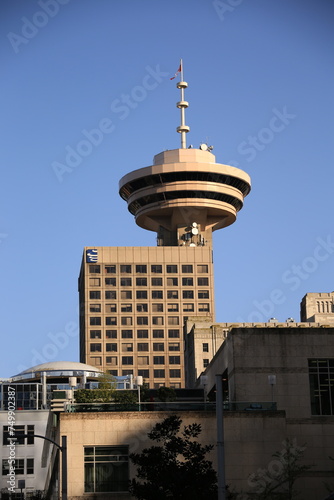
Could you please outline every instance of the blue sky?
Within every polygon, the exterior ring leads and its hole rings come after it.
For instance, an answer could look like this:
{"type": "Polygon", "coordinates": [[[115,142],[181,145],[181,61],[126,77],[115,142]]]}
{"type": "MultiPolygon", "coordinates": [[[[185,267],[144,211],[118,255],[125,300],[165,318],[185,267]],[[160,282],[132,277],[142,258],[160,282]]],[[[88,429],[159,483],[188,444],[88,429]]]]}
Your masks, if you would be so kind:
{"type": "Polygon", "coordinates": [[[1,109],[1,143],[0,156],[2,176],[0,221],[1,325],[1,377],[11,376],[22,369],[44,361],[79,359],[77,330],[78,318],[77,280],[84,245],[155,246],[155,234],[138,228],[118,193],[118,181],[126,172],[152,164],[153,156],[165,149],[179,148],[180,138],[175,130],[180,116],[175,104],[179,97],[172,77],[182,56],[188,89],[185,97],[190,103],[185,122],[192,128],[186,140],[197,148],[202,141],[213,145],[217,162],[235,165],[251,174],[253,188],[235,224],[214,234],[215,277],[217,321],[263,321],[273,316],[283,321],[290,316],[299,319],[299,302],[306,292],[333,291],[334,245],[333,211],[334,53],[334,4],[329,0],[163,0],[2,0],[0,5],[1,109]]]}

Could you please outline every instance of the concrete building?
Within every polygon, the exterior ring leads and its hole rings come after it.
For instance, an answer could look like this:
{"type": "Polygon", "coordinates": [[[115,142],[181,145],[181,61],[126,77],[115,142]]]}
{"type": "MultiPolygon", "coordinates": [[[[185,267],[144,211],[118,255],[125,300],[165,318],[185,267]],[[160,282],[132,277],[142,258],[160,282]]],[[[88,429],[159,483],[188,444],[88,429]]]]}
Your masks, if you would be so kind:
{"type": "Polygon", "coordinates": [[[334,292],[329,293],[307,293],[303,298],[301,302],[300,308],[301,314],[301,321],[321,323],[330,325],[334,325],[334,292]]]}
{"type": "Polygon", "coordinates": [[[127,203],[128,209],[140,227],[157,233],[157,247],[85,247],[79,276],[80,324],[80,360],[98,367],[115,375],[142,375],[149,388],[156,388],[162,385],[178,388],[185,385],[183,329],[184,320],[190,315],[204,315],[214,321],[214,300],[212,232],[230,225],[236,220],[237,212],[242,208],[244,197],[250,192],[250,177],[238,168],[216,163],[210,147],[204,144],[200,145],[199,149],[187,148],[185,138],[189,128],[185,123],[185,110],[188,105],[184,98],[184,91],[188,84],[182,80],[176,84],[182,95],[176,106],[181,110],[181,125],[176,129],[181,135],[181,148],[162,152],[154,157],[153,165],[130,172],[120,180],[120,195],[127,203]]]}

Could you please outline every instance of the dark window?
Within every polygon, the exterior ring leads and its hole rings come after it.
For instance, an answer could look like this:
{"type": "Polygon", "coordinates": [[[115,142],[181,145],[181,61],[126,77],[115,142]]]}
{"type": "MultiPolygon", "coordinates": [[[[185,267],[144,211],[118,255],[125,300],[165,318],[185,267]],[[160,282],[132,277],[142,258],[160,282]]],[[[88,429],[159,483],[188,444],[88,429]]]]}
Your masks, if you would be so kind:
{"type": "Polygon", "coordinates": [[[125,300],[132,299],[132,291],[130,290],[123,290],[120,292],[121,296],[121,300],[125,300]]]}
{"type": "Polygon", "coordinates": [[[161,286],[163,285],[163,281],[162,278],[151,278],[151,285],[154,286],[161,286]]]}
{"type": "Polygon", "coordinates": [[[131,265],[121,265],[120,267],[120,271],[122,274],[125,273],[130,273],[132,272],[131,265]]]}
{"type": "Polygon", "coordinates": [[[161,316],[153,316],[152,319],[152,324],[155,325],[163,325],[164,323],[164,318],[161,316]]]}
{"type": "Polygon", "coordinates": [[[101,344],[99,343],[91,343],[90,346],[90,352],[101,352],[101,344]]]}
{"type": "Polygon", "coordinates": [[[84,448],[84,477],[85,493],[128,492],[129,474],[128,451],[128,446],[92,446],[84,448]]]}
{"type": "Polygon", "coordinates": [[[137,304],[136,308],[137,310],[137,312],[148,312],[148,304],[146,303],[142,303],[144,304],[137,304]]]}
{"type": "Polygon", "coordinates": [[[182,265],[182,273],[193,273],[193,266],[191,265],[182,265]]]}
{"type": "Polygon", "coordinates": [[[163,312],[163,304],[161,303],[153,303],[152,306],[152,312],[163,312]]]}
{"type": "Polygon", "coordinates": [[[207,290],[200,290],[202,291],[198,291],[198,298],[201,299],[209,299],[209,291],[207,290]]]}
{"type": "Polygon", "coordinates": [[[131,330],[122,330],[121,333],[121,337],[124,338],[133,338],[133,331],[131,330]]]}
{"type": "Polygon", "coordinates": [[[180,343],[169,343],[169,351],[180,351],[180,343]]]}
{"type": "Polygon", "coordinates": [[[113,376],[116,376],[117,378],[118,374],[118,370],[108,370],[108,373],[113,376]]]}
{"type": "Polygon", "coordinates": [[[106,330],[106,338],[117,338],[117,330],[106,330]]]}
{"type": "Polygon", "coordinates": [[[177,265],[167,265],[166,268],[167,273],[176,273],[178,272],[177,265]]]}
{"type": "Polygon", "coordinates": [[[90,299],[100,299],[101,297],[101,292],[96,290],[92,291],[90,291],[89,294],[90,299]]]}
{"type": "Polygon", "coordinates": [[[197,280],[198,286],[208,286],[209,284],[209,279],[206,277],[198,277],[197,280]]]}
{"type": "Polygon", "coordinates": [[[193,290],[183,290],[182,295],[183,295],[183,299],[192,299],[194,298],[194,294],[193,290]]]}
{"type": "Polygon", "coordinates": [[[134,375],[133,374],[133,370],[131,369],[123,369],[122,372],[122,376],[134,375]]]}
{"type": "Polygon", "coordinates": [[[115,343],[106,343],[106,351],[109,352],[117,352],[117,344],[115,343]]]}
{"type": "Polygon", "coordinates": [[[181,370],[179,369],[170,369],[170,378],[180,378],[181,376],[181,370]]]}
{"type": "Polygon", "coordinates": [[[165,378],[165,370],[163,369],[155,369],[154,372],[154,378],[165,378]]]}
{"type": "Polygon", "coordinates": [[[172,278],[167,278],[167,286],[178,286],[178,278],[174,277],[172,278]]]}
{"type": "Polygon", "coordinates": [[[203,359],[203,368],[206,368],[209,364],[209,359],[203,359]]]}
{"type": "Polygon", "coordinates": [[[124,316],[125,317],[121,317],[121,325],[127,326],[131,326],[132,324],[132,317],[128,317],[124,316]]]}
{"type": "Polygon", "coordinates": [[[132,304],[121,304],[121,311],[122,313],[127,312],[132,312],[132,304]]]}
{"type": "Polygon", "coordinates": [[[179,310],[179,305],[175,303],[176,304],[172,303],[168,303],[170,304],[167,304],[167,311],[170,312],[178,312],[179,310]]]}
{"type": "Polygon", "coordinates": [[[191,277],[183,277],[182,280],[182,286],[193,286],[193,278],[191,277]]]}
{"type": "Polygon", "coordinates": [[[117,325],[117,317],[107,317],[105,318],[106,320],[106,325],[117,325]]]}
{"type": "Polygon", "coordinates": [[[153,359],[153,363],[156,365],[160,365],[165,363],[165,357],[163,356],[154,356],[153,359]]]}
{"type": "Polygon", "coordinates": [[[136,265],[136,273],[141,273],[146,274],[147,272],[147,266],[145,265],[136,265]]]}
{"type": "Polygon", "coordinates": [[[136,298],[139,299],[147,299],[147,291],[145,290],[138,290],[140,291],[136,291],[136,298]]]}
{"type": "Polygon", "coordinates": [[[153,343],[153,351],[164,351],[164,343],[153,343]]]}
{"type": "Polygon", "coordinates": [[[140,351],[148,351],[149,349],[149,344],[147,343],[138,343],[137,346],[137,350],[140,351]]]}
{"type": "Polygon", "coordinates": [[[105,291],[105,299],[109,299],[116,300],[117,296],[116,293],[117,292],[113,290],[111,291],[105,291]]]}
{"type": "Polygon", "coordinates": [[[92,274],[100,273],[100,265],[89,265],[89,273],[92,274]]]}
{"type": "Polygon", "coordinates": [[[93,339],[101,339],[101,330],[90,330],[90,338],[93,339]]]}
{"type": "Polygon", "coordinates": [[[106,359],[106,364],[108,364],[112,365],[117,366],[118,362],[117,356],[107,356],[106,359]]]}
{"type": "Polygon", "coordinates": [[[148,338],[148,330],[144,329],[138,329],[137,332],[137,338],[148,338]]]}
{"type": "Polygon", "coordinates": [[[148,325],[148,317],[146,316],[138,316],[137,319],[137,325],[148,325]]]}
{"type": "Polygon", "coordinates": [[[115,274],[116,272],[116,265],[108,265],[110,266],[105,266],[105,273],[110,274],[115,274]]]}
{"type": "Polygon", "coordinates": [[[122,343],[122,352],[133,352],[133,344],[131,343],[122,343]]]}
{"type": "Polygon", "coordinates": [[[147,278],[136,278],[136,286],[147,286],[147,278]]]}
{"type": "Polygon", "coordinates": [[[169,356],[169,364],[180,364],[180,356],[169,356]]]}
{"type": "Polygon", "coordinates": [[[162,273],[162,265],[151,265],[151,273],[162,273]]]}
{"type": "Polygon", "coordinates": [[[116,278],[105,278],[105,285],[108,286],[116,286],[116,278]]]}
{"type": "Polygon", "coordinates": [[[162,329],[154,329],[153,332],[153,338],[164,338],[164,330],[162,329]]]}
{"type": "Polygon", "coordinates": [[[138,371],[138,375],[143,377],[144,378],[149,378],[149,370],[147,369],[139,369],[138,371]]]}
{"type": "Polygon", "coordinates": [[[32,435],[27,438],[22,437],[22,435],[27,434],[34,434],[34,425],[28,425],[27,427],[27,431],[25,425],[13,425],[14,431],[14,435],[9,434],[8,426],[3,426],[3,445],[6,446],[9,444],[9,440],[7,438],[12,439],[16,438],[15,445],[34,444],[34,438],[32,435]],[[27,439],[27,441],[24,440],[27,439]]]}
{"type": "Polygon", "coordinates": [[[210,308],[209,309],[209,304],[207,303],[201,303],[199,304],[198,305],[198,311],[201,312],[209,312],[210,308]]]}
{"type": "Polygon", "coordinates": [[[168,337],[171,338],[178,338],[180,337],[180,333],[179,329],[169,329],[168,332],[168,337]]]}
{"type": "Polygon", "coordinates": [[[183,306],[183,312],[193,312],[194,310],[194,304],[192,303],[184,303],[183,306]]]}
{"type": "Polygon", "coordinates": [[[132,284],[132,279],[130,278],[121,278],[121,286],[131,286],[132,284]]]}
{"type": "Polygon", "coordinates": [[[209,352],[209,345],[208,343],[204,343],[202,344],[203,352],[209,352]]]}
{"type": "Polygon", "coordinates": [[[167,293],[167,298],[170,299],[178,299],[178,291],[176,290],[168,290],[167,293]]]}
{"type": "Polygon", "coordinates": [[[27,458],[26,461],[26,474],[34,474],[34,459],[32,458],[27,458]]]}
{"type": "Polygon", "coordinates": [[[311,409],[312,415],[334,415],[334,359],[310,359],[308,363],[309,367],[310,392],[311,398],[311,409]]]}
{"type": "Polygon", "coordinates": [[[163,291],[153,290],[152,293],[152,299],[163,299],[163,291]]]}
{"type": "Polygon", "coordinates": [[[125,365],[133,365],[133,357],[131,356],[122,356],[122,364],[125,365]]]}
{"type": "Polygon", "coordinates": [[[108,313],[116,313],[117,311],[117,304],[113,303],[115,304],[106,304],[105,307],[105,312],[108,313]]]}
{"type": "Polygon", "coordinates": [[[101,312],[101,304],[90,304],[89,308],[89,312],[97,312],[95,313],[101,312]]]}
{"type": "Polygon", "coordinates": [[[101,317],[90,317],[90,325],[101,325],[101,317]]]}

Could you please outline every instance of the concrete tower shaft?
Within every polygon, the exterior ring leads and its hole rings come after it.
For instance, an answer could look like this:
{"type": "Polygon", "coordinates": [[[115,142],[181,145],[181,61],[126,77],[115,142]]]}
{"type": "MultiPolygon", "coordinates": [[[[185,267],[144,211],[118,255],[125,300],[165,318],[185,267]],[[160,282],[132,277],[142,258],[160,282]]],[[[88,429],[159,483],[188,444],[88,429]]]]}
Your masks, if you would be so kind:
{"type": "Polygon", "coordinates": [[[250,191],[250,177],[243,171],[234,167],[215,163],[215,157],[211,152],[192,148],[165,151],[155,156],[154,165],[133,171],[123,177],[120,181],[120,195],[128,204],[128,209],[135,217],[136,223],[142,228],[157,232],[158,236],[158,245],[168,246],[183,245],[192,246],[211,245],[213,231],[229,226],[236,220],[237,212],[242,208],[244,198],[250,191]]]}

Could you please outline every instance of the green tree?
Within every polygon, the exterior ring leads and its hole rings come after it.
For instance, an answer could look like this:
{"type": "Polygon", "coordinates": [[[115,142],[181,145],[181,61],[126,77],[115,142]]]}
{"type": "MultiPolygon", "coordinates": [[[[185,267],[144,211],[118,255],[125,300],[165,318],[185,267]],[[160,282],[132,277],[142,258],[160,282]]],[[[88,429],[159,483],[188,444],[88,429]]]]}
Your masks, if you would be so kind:
{"type": "Polygon", "coordinates": [[[148,434],[149,439],[160,444],[143,449],[141,454],[131,453],[130,458],[137,467],[137,479],[131,480],[130,491],[138,500],[163,500],[168,499],[199,500],[211,498],[212,500],[217,498],[217,477],[211,462],[205,458],[207,453],[213,449],[213,445],[202,445],[196,440],[201,432],[201,425],[195,423],[185,426],[180,433],[182,421],[178,416],[173,415],[156,424],[148,434]]]}
{"type": "Polygon", "coordinates": [[[295,440],[286,439],[283,443],[283,449],[279,452],[274,453],[271,457],[275,458],[269,464],[267,469],[260,469],[249,477],[249,483],[254,487],[248,494],[249,499],[264,500],[293,500],[298,496],[298,492],[295,488],[295,480],[312,467],[308,465],[304,465],[300,463],[304,455],[305,447],[298,446],[295,440]]]}
{"type": "Polygon", "coordinates": [[[75,391],[75,399],[76,403],[87,403],[98,402],[107,403],[112,401],[116,392],[116,385],[115,378],[109,374],[104,373],[99,376],[98,380],[98,384],[99,384],[97,389],[79,389],[75,391]]]}

